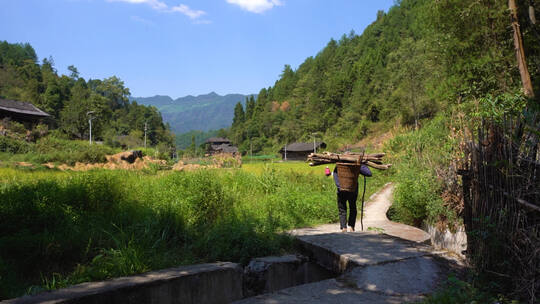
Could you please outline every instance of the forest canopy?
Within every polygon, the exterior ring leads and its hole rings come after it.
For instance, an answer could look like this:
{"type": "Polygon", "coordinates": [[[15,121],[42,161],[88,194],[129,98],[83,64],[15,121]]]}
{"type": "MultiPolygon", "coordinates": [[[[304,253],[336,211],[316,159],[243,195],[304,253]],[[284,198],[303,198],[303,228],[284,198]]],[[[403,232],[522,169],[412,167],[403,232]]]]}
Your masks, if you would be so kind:
{"type": "MultiPolygon", "coordinates": [[[[429,118],[455,104],[471,102],[489,96],[504,93],[521,94],[507,3],[493,0],[466,1],[458,0],[400,0],[386,13],[380,10],[376,20],[359,36],[353,31],[337,40],[331,39],[319,53],[306,59],[296,70],[286,64],[274,86],[261,89],[256,102],[247,104],[244,110],[239,102],[236,109],[234,121],[228,136],[246,152],[251,139],[254,152],[277,147],[295,141],[310,140],[313,133],[324,140],[340,138],[347,142],[354,142],[363,138],[373,127],[388,128],[395,124],[418,128],[423,119],[429,118]]],[[[530,72],[537,92],[539,87],[540,47],[539,28],[528,19],[528,5],[521,5],[519,15],[530,72]]]]}

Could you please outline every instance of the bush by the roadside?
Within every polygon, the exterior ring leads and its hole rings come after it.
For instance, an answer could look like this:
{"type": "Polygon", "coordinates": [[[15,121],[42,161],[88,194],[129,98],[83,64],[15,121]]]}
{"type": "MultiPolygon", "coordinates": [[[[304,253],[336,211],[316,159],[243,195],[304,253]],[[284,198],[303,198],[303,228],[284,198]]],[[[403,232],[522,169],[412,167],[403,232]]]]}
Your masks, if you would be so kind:
{"type": "Polygon", "coordinates": [[[420,227],[425,219],[432,220],[437,218],[439,212],[444,212],[442,199],[440,195],[440,185],[436,178],[428,172],[419,170],[419,168],[403,168],[403,170],[398,176],[399,183],[397,185],[394,197],[393,212],[393,219],[414,226],[420,227]]]}
{"type": "Polygon", "coordinates": [[[19,140],[5,136],[0,136],[0,152],[5,152],[13,154],[18,154],[27,153],[32,150],[32,145],[22,140],[19,140]]]}
{"type": "Polygon", "coordinates": [[[391,219],[420,227],[424,221],[432,222],[445,221],[449,223],[456,222],[458,217],[453,207],[444,202],[441,196],[445,185],[438,175],[451,169],[450,165],[456,145],[450,135],[448,120],[444,115],[439,115],[420,129],[408,132],[397,136],[388,142],[385,148],[389,155],[390,161],[395,164],[395,173],[394,180],[398,183],[394,195],[394,203],[389,211],[389,215],[391,219]]]}

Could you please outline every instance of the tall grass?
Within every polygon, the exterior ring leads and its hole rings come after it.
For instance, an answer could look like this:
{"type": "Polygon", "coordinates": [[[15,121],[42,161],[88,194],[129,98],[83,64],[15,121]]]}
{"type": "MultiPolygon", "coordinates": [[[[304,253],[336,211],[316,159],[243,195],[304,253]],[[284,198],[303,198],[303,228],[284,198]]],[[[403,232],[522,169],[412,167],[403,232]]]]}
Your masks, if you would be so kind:
{"type": "Polygon", "coordinates": [[[386,144],[385,149],[395,166],[395,175],[393,179],[397,182],[393,205],[389,211],[389,216],[393,220],[420,227],[424,221],[434,223],[443,219],[449,223],[453,223],[458,220],[456,212],[442,200],[441,195],[445,186],[439,175],[444,175],[449,169],[454,156],[457,144],[451,135],[449,121],[444,115],[439,115],[418,130],[413,130],[396,136],[386,144]]]}
{"type": "MultiPolygon", "coordinates": [[[[256,175],[242,169],[226,170],[202,170],[194,172],[161,172],[155,173],[96,170],[85,172],[35,171],[0,168],[0,299],[14,297],[29,292],[61,287],[80,282],[98,280],[184,264],[222,260],[246,263],[252,257],[283,253],[292,250],[292,240],[281,232],[291,228],[338,221],[333,181],[306,165],[286,169],[263,165],[256,175]]],[[[382,176],[367,187],[373,193],[386,176],[382,176]]]]}

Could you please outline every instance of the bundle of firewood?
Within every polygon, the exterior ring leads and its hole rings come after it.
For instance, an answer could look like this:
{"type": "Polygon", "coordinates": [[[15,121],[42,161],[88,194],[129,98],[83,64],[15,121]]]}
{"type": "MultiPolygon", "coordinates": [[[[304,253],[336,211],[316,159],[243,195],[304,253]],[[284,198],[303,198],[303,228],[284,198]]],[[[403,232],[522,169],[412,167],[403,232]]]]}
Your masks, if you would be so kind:
{"type": "Polygon", "coordinates": [[[345,154],[341,154],[326,152],[322,153],[311,153],[308,157],[309,165],[314,166],[323,165],[333,163],[344,163],[353,165],[354,164],[360,165],[363,164],[379,170],[386,170],[390,168],[392,164],[383,164],[382,159],[385,155],[385,153],[366,154],[360,153],[354,153],[350,152],[345,154]]]}

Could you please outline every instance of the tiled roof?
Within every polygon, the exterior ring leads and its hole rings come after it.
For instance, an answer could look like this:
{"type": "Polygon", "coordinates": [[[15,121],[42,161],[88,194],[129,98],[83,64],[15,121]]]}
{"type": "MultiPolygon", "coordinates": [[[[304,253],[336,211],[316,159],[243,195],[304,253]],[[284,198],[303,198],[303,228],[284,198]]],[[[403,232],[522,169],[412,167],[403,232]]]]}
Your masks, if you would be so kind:
{"type": "MultiPolygon", "coordinates": [[[[314,144],[313,142],[305,143],[299,142],[298,142],[287,145],[286,148],[288,152],[298,152],[313,151],[314,149],[314,144]]],[[[316,142],[315,145],[317,149],[320,148],[326,148],[326,143],[322,142],[316,142]]],[[[284,147],[278,152],[284,152],[284,147]]]]}
{"type": "Polygon", "coordinates": [[[230,143],[231,141],[229,139],[217,137],[213,137],[208,139],[207,138],[206,143],[230,143]]]}
{"type": "Polygon", "coordinates": [[[23,114],[32,115],[42,117],[49,117],[49,114],[39,109],[30,103],[4,99],[0,99],[0,110],[23,114]]]}
{"type": "Polygon", "coordinates": [[[215,151],[220,151],[224,153],[238,153],[238,148],[229,144],[222,144],[220,145],[211,145],[212,150],[215,151]]]}

